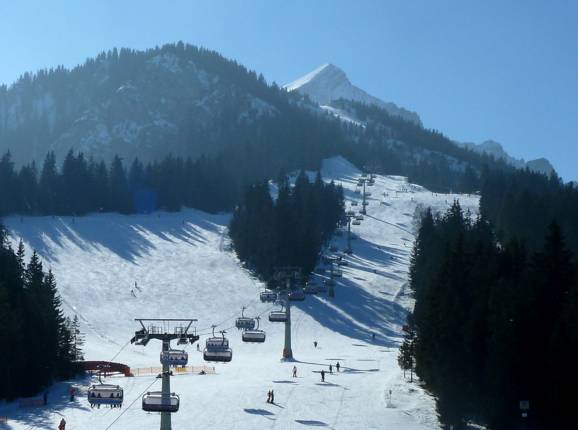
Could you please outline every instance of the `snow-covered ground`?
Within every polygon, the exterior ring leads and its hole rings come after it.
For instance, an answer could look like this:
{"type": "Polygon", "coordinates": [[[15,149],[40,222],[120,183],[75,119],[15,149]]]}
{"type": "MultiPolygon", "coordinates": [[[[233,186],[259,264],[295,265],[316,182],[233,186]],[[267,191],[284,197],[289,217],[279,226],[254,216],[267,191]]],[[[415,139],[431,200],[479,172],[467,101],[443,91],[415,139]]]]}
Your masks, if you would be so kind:
{"type": "MultiPolygon", "coordinates": [[[[112,214],[100,214],[73,219],[69,217],[12,217],[4,220],[15,241],[22,238],[29,249],[35,248],[56,275],[66,314],[78,314],[86,336],[85,355],[88,360],[112,360],[128,364],[132,368],[158,366],[160,342],[152,341],[145,347],[126,344],[139,327],[133,318],[198,318],[197,331],[206,336],[212,323],[226,329],[234,351],[232,363],[216,365],[216,375],[178,375],[172,378],[172,390],[181,395],[181,410],[173,415],[173,429],[304,429],[311,426],[338,429],[439,429],[433,399],[415,384],[406,383],[397,364],[397,348],[406,312],[413,304],[406,287],[410,252],[414,238],[413,219],[417,204],[443,210],[457,197],[465,208],[477,211],[478,197],[434,194],[399,177],[377,177],[370,196],[367,217],[352,229],[358,237],[353,243],[354,254],[346,257],[349,263],[336,287],[336,297],[312,296],[292,307],[294,362],[282,362],[283,325],[268,322],[266,317],[273,304],[260,303],[258,295],[263,286],[241,267],[227,246],[226,228],[229,215],[211,215],[195,210],[127,216],[112,214]],[[247,306],[246,316],[263,315],[262,326],[268,334],[265,344],[244,344],[233,326],[242,306],[247,306]],[[319,371],[340,362],[343,372],[327,376],[325,384],[320,381],[319,371]],[[266,392],[274,389],[276,405],[266,404],[266,392]],[[293,365],[298,367],[298,378],[290,377],[293,365]],[[391,405],[386,403],[392,390],[391,405]]],[[[160,416],[141,411],[140,396],[147,390],[160,390],[160,383],[152,376],[108,378],[125,388],[125,401],[123,409],[91,409],[83,395],[69,403],[66,394],[71,383],[85,393],[89,379],[58,383],[51,389],[47,408],[18,408],[16,404],[0,404],[0,417],[8,416],[7,429],[56,428],[62,416],[66,418],[68,429],[153,429],[159,426],[160,416]]],[[[360,173],[342,158],[335,158],[324,163],[323,178],[343,183],[348,201],[361,199],[354,191],[360,173]]],[[[190,364],[203,365],[201,353],[189,345],[190,364]]],[[[340,249],[345,248],[345,235],[332,241],[340,249]]]]}

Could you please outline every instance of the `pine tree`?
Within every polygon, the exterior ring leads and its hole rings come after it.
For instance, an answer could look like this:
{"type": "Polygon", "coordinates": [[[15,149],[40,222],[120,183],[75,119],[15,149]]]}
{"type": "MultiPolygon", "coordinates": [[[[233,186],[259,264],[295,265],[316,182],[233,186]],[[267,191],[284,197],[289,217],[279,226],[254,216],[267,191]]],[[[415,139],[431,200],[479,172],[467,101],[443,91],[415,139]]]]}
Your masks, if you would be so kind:
{"type": "Polygon", "coordinates": [[[400,367],[404,372],[404,378],[406,375],[406,371],[410,370],[410,382],[413,382],[413,375],[415,364],[415,347],[416,333],[410,318],[407,324],[403,328],[404,335],[404,339],[400,347],[398,357],[398,363],[400,367]]]}

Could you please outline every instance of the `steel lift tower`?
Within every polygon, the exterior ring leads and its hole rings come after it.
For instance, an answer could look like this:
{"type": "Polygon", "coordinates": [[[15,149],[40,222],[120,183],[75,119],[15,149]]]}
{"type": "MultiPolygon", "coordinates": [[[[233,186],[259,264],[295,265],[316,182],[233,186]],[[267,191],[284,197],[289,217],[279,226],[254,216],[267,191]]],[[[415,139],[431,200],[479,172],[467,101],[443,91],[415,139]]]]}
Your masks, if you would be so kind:
{"type": "MultiPolygon", "coordinates": [[[[162,340],[162,351],[170,351],[170,341],[176,340],[179,345],[190,343],[191,344],[199,340],[199,335],[188,333],[193,322],[198,321],[195,319],[144,319],[138,318],[134,320],[139,322],[142,328],[136,331],[130,342],[139,345],[146,346],[151,339],[162,340]],[[171,333],[170,327],[174,328],[171,333]]],[[[170,379],[171,373],[169,364],[165,362],[162,365],[162,374],[160,375],[162,379],[162,404],[170,404],[171,391],[170,388],[170,379]]],[[[171,423],[171,411],[163,411],[161,414],[160,430],[172,430],[171,423]]]]}

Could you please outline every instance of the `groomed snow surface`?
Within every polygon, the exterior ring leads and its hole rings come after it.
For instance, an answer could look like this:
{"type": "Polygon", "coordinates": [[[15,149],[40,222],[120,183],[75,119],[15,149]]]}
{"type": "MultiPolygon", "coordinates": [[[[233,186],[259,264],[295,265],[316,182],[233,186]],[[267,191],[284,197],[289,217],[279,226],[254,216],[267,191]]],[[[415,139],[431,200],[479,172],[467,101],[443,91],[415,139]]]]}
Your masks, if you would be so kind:
{"type": "MultiPolygon", "coordinates": [[[[310,296],[292,307],[294,362],[281,362],[284,325],[267,322],[267,312],[276,306],[258,301],[263,286],[248,273],[228,249],[226,231],[229,215],[211,215],[195,210],[144,215],[99,214],[74,219],[70,217],[11,217],[4,220],[15,242],[21,237],[29,250],[35,248],[55,274],[66,314],[79,316],[86,337],[85,354],[87,360],[113,360],[137,368],[159,365],[160,342],[153,340],[145,347],[126,344],[139,327],[133,318],[198,318],[197,331],[206,335],[211,324],[218,324],[218,329],[227,328],[233,352],[233,362],[214,365],[217,373],[204,375],[180,374],[171,378],[172,390],[180,395],[181,409],[172,416],[173,429],[304,429],[317,426],[333,429],[439,429],[433,399],[417,385],[406,382],[397,364],[397,353],[404,317],[413,304],[407,290],[408,265],[413,239],[414,212],[418,204],[443,211],[457,197],[463,206],[477,212],[478,197],[458,195],[436,195],[399,177],[377,177],[370,196],[367,217],[352,229],[358,237],[336,288],[336,298],[330,299],[324,295],[310,296]],[[267,337],[265,344],[242,344],[241,335],[233,326],[242,306],[247,306],[246,316],[262,315],[267,337]],[[328,375],[322,384],[319,371],[340,361],[342,372],[328,375]],[[275,405],[266,403],[266,392],[275,391],[275,405]],[[298,370],[298,378],[291,378],[294,364],[298,370]]],[[[48,407],[19,408],[17,402],[0,405],[0,416],[8,416],[7,429],[56,428],[62,416],[67,420],[67,429],[110,429],[141,430],[159,428],[160,416],[141,411],[141,395],[148,390],[160,390],[160,381],[151,376],[111,377],[105,381],[124,386],[125,397],[123,409],[91,409],[85,397],[90,378],[55,384],[50,390],[48,407]],[[71,384],[80,391],[74,402],[68,402],[67,393],[71,384]]],[[[361,199],[354,192],[360,173],[341,157],[324,162],[323,178],[343,183],[347,201],[361,199]]],[[[205,364],[195,345],[188,346],[190,366],[205,364]]],[[[332,242],[342,251],[345,247],[345,234],[332,242]]],[[[206,336],[200,338],[201,350],[206,336]]]]}

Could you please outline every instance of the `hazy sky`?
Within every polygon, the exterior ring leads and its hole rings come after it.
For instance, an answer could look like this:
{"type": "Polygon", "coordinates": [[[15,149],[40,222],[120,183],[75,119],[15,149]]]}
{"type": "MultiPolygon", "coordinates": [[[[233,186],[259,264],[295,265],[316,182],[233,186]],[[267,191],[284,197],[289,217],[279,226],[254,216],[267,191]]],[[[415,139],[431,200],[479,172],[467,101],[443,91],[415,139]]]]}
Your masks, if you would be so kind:
{"type": "Polygon", "coordinates": [[[0,83],[12,83],[24,72],[61,64],[72,66],[101,51],[115,47],[145,48],[179,40],[213,49],[262,73],[268,80],[284,84],[329,61],[345,70],[352,82],[374,95],[418,112],[426,127],[438,129],[455,140],[479,142],[490,138],[501,142],[512,155],[528,159],[546,156],[566,180],[578,178],[578,0],[544,0],[374,0],[278,0],[198,1],[98,0],[2,1],[0,7],[0,83]]]}

